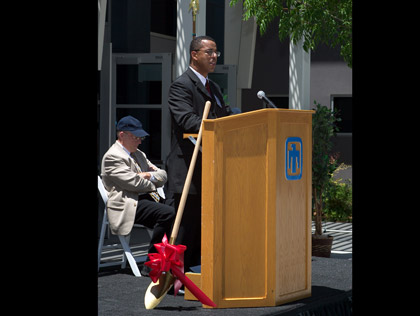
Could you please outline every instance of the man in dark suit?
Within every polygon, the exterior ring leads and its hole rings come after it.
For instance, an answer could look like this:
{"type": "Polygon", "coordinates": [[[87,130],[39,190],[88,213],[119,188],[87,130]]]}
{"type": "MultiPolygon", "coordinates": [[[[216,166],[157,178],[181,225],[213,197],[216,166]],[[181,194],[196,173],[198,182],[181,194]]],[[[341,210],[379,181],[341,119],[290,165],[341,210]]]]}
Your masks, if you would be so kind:
{"type": "MultiPolygon", "coordinates": [[[[190,140],[182,138],[184,133],[198,133],[206,101],[211,101],[211,106],[208,118],[212,119],[232,114],[230,107],[225,104],[220,88],[216,83],[208,79],[208,73],[213,72],[220,54],[216,45],[215,40],[207,36],[199,36],[192,40],[190,47],[190,64],[188,69],[171,84],[168,102],[172,120],[172,129],[171,150],[166,161],[168,176],[167,188],[168,195],[173,197],[175,209],[177,210],[194,148],[190,140]]],[[[185,271],[188,271],[190,267],[201,264],[201,155],[199,155],[196,164],[188,196],[178,234],[176,244],[182,244],[188,246],[184,256],[185,271]]]]}

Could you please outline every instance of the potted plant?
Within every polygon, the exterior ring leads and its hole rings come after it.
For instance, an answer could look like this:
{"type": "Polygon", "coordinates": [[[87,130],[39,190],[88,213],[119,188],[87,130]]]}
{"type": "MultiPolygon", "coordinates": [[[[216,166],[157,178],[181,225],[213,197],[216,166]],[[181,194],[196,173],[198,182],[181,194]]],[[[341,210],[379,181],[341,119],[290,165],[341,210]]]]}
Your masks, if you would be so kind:
{"type": "Polygon", "coordinates": [[[336,222],[352,222],[352,184],[350,179],[343,180],[343,179],[337,177],[337,172],[343,170],[347,169],[349,167],[342,162],[337,168],[334,173],[334,175],[331,179],[327,189],[323,198],[323,212],[324,220],[336,222]]]}
{"type": "Polygon", "coordinates": [[[312,156],[312,182],[313,212],[315,219],[315,232],[312,236],[312,256],[330,257],[333,236],[323,235],[322,227],[323,205],[323,194],[327,188],[334,171],[337,167],[336,159],[330,155],[333,144],[332,139],[338,129],[335,123],[340,120],[330,109],[314,101],[316,106],[312,121],[312,139],[313,143],[312,156]]]}

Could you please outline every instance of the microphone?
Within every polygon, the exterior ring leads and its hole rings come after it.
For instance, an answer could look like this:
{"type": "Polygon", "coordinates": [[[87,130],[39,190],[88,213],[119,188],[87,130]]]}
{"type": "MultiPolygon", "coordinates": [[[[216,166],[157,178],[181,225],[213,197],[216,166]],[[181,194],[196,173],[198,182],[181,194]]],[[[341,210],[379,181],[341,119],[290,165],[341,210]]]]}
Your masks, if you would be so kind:
{"type": "Polygon", "coordinates": [[[277,108],[272,101],[268,98],[266,96],[264,91],[260,90],[259,92],[258,90],[257,96],[258,98],[263,100],[264,101],[270,106],[273,108],[277,108]]]}

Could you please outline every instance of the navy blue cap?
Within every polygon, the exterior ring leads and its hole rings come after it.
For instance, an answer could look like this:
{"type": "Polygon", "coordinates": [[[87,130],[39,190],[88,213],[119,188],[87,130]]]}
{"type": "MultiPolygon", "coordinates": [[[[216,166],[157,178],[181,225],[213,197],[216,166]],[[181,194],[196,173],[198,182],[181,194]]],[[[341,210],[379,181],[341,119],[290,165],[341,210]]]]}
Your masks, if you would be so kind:
{"type": "Polygon", "coordinates": [[[128,131],[130,132],[137,137],[141,137],[150,136],[147,132],[142,129],[142,123],[137,119],[130,115],[124,117],[120,119],[117,125],[117,131],[128,131]]]}

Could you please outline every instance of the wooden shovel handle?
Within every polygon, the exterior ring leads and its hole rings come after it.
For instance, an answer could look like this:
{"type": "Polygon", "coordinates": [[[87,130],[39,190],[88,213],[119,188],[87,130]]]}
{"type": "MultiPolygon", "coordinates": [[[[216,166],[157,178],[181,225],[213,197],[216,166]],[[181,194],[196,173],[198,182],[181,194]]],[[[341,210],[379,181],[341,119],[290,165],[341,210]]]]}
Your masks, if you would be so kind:
{"type": "Polygon", "coordinates": [[[202,137],[203,120],[207,118],[211,105],[211,101],[206,101],[204,111],[199,131],[193,154],[188,171],[185,183],[183,189],[174,224],[169,242],[169,243],[173,245],[177,236],[184,209],[186,202],[195,166],[202,137]]]}

